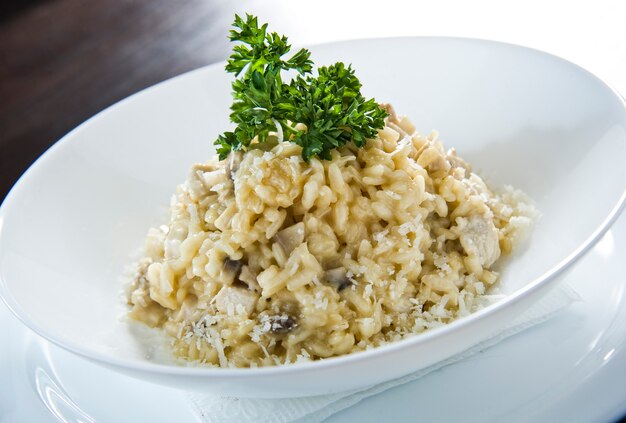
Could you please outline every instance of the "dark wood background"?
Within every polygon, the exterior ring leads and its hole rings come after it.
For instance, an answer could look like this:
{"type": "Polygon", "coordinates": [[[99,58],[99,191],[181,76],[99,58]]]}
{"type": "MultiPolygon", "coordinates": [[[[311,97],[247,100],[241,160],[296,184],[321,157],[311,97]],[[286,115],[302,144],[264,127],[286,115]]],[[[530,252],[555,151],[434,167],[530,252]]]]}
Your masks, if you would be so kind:
{"type": "Polygon", "coordinates": [[[247,2],[150,0],[146,1],[118,0],[63,0],[59,1],[43,1],[7,2],[1,7],[0,43],[0,201],[27,167],[51,145],[74,127],[101,110],[121,99],[144,88],[181,73],[226,58],[230,48],[226,36],[234,11],[233,2],[240,7],[247,2]]]}

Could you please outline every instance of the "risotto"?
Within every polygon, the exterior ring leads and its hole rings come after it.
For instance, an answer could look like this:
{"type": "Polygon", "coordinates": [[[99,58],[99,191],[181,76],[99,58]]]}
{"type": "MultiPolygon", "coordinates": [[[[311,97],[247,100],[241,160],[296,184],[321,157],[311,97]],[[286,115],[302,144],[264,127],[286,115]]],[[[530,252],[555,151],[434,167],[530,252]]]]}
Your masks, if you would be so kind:
{"type": "Polygon", "coordinates": [[[145,257],[139,264],[130,295],[131,317],[155,328],[162,328],[171,337],[174,354],[188,361],[224,367],[250,367],[274,365],[326,358],[360,351],[411,336],[473,312],[499,277],[493,266],[514,247],[531,222],[534,211],[522,194],[509,188],[496,195],[452,149],[446,151],[436,132],[421,137],[407,118],[397,116],[390,106],[384,106],[389,113],[384,128],[361,149],[350,144],[332,151],[332,160],[302,159],[300,145],[279,141],[274,134],[264,144],[252,145],[246,153],[234,152],[224,161],[213,160],[193,166],[186,182],[177,188],[168,224],[149,231],[145,247],[145,257]]]}

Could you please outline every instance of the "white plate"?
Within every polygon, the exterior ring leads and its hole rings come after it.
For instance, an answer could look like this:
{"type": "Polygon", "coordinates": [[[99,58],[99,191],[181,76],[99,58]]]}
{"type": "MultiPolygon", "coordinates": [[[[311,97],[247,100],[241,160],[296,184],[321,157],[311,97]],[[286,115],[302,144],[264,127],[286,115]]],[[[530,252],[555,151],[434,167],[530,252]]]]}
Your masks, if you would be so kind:
{"type": "Polygon", "coordinates": [[[142,245],[148,227],[160,221],[157,205],[165,203],[193,162],[211,156],[210,141],[227,126],[230,87],[221,65],[209,67],[177,77],[124,100],[86,122],[54,146],[32,166],[11,191],[0,210],[0,296],[28,327],[60,346],[116,370],[167,385],[244,396],[286,397],[327,393],[363,387],[404,375],[464,350],[496,332],[544,295],[608,228],[626,196],[626,110],[621,98],[593,75],[562,59],[534,50],[501,43],[455,38],[405,38],[350,41],[314,47],[312,53],[319,65],[341,60],[354,64],[368,94],[393,103],[398,111],[412,117],[423,134],[437,127],[448,146],[453,146],[490,180],[500,184],[509,183],[529,193],[543,214],[535,228],[530,248],[518,252],[507,264],[499,288],[506,298],[470,316],[412,338],[356,354],[310,363],[254,369],[222,369],[164,366],[146,359],[146,349],[117,315],[125,313],[119,294],[122,270],[133,260],[128,255],[142,245]]]}
{"type": "MultiPolygon", "coordinates": [[[[581,296],[583,300],[549,321],[511,338],[478,355],[435,372],[421,379],[370,398],[330,418],[331,422],[359,421],[363,422],[420,420],[429,422],[448,421],[482,422],[515,421],[549,422],[561,421],[582,422],[610,422],[626,414],[626,260],[626,216],[622,216],[594,249],[574,268],[567,281],[581,296]]],[[[48,343],[17,322],[4,306],[0,306],[0,339],[5,340],[0,353],[0,422],[51,422],[56,421],[37,398],[35,374],[44,370],[94,421],[126,423],[141,421],[163,422],[194,421],[194,416],[183,392],[145,383],[104,369],[48,343]]],[[[49,390],[48,394],[61,413],[70,414],[71,410],[49,390]]]]}

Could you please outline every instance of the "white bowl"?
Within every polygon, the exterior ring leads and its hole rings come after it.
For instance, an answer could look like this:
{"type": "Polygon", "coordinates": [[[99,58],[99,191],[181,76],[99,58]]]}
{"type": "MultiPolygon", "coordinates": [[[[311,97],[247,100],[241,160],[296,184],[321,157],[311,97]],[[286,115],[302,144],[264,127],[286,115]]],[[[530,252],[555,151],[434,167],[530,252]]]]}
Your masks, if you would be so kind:
{"type": "Polygon", "coordinates": [[[404,38],[352,41],[313,47],[313,57],[318,65],[340,60],[353,63],[368,95],[393,104],[400,113],[408,115],[423,134],[437,128],[448,148],[453,146],[493,184],[510,184],[530,194],[543,216],[537,224],[528,248],[514,257],[504,270],[501,287],[507,298],[471,316],[407,340],[366,352],[310,363],[261,369],[216,369],[169,366],[147,361],[142,345],[131,334],[122,316],[121,277],[134,252],[142,245],[147,229],[162,222],[164,208],[176,185],[184,180],[191,163],[205,160],[214,152],[212,141],[229,126],[230,84],[222,64],[203,68],[154,86],[109,108],[77,128],[48,150],[15,185],[0,209],[0,294],[11,310],[32,330],[54,343],[111,369],[166,385],[238,396],[283,397],[330,393],[370,385],[412,372],[466,349],[502,327],[544,295],[601,236],[617,216],[626,196],[626,110],[623,101],[611,88],[586,71],[566,61],[538,51],[495,42],[449,38],[404,38]]]}

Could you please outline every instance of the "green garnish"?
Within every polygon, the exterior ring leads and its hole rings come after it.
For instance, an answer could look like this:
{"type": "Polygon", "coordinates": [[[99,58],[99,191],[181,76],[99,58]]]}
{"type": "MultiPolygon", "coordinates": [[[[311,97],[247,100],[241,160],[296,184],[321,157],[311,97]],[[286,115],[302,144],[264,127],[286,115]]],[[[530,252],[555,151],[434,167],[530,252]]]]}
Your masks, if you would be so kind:
{"type": "Polygon", "coordinates": [[[246,21],[236,14],[229,39],[242,43],[235,46],[225,69],[239,77],[232,84],[234,101],[231,107],[230,120],[237,125],[233,132],[224,132],[215,142],[221,160],[226,158],[231,151],[246,150],[255,137],[259,143],[265,142],[270,132],[283,133],[283,138],[302,146],[302,156],[305,161],[316,155],[323,159],[331,159],[331,150],[351,142],[360,147],[364,146],[366,139],[374,137],[383,126],[387,112],[379,107],[374,99],[365,99],[360,91],[362,85],[351,67],[339,62],[327,67],[318,68],[318,77],[311,76],[313,62],[307,49],[302,49],[286,60],[282,57],[292,49],[286,37],[267,32],[267,23],[259,27],[257,17],[246,14],[246,21]],[[282,82],[283,71],[294,71],[298,74],[289,84],[282,82]],[[307,126],[305,131],[295,127],[299,122],[307,126]]]}

